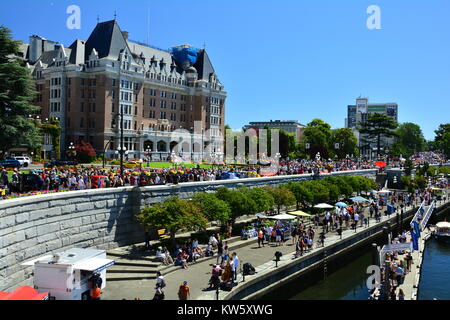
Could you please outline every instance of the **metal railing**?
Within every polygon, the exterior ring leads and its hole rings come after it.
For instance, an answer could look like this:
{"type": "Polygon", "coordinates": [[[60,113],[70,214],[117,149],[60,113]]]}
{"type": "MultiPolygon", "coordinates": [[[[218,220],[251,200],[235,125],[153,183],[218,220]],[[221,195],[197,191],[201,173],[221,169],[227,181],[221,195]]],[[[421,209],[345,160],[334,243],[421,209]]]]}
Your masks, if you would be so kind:
{"type": "Polygon", "coordinates": [[[420,224],[421,228],[421,230],[424,230],[432,214],[433,213],[436,206],[436,201],[433,201],[429,207],[420,224]]]}
{"type": "Polygon", "coordinates": [[[423,215],[421,214],[423,213],[425,209],[425,205],[426,201],[424,200],[418,209],[412,220],[410,225],[411,225],[412,229],[414,227],[413,223],[414,221],[418,222],[418,219],[419,215],[423,215]]]}

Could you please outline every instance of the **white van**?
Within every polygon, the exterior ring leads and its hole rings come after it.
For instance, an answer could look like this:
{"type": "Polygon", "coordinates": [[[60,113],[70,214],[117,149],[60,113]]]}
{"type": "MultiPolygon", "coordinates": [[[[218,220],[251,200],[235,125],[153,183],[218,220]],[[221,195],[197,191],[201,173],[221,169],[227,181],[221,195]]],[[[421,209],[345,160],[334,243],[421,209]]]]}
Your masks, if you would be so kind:
{"type": "Polygon", "coordinates": [[[25,156],[16,156],[15,159],[19,162],[22,167],[28,167],[32,162],[32,161],[29,157],[25,156]]]}

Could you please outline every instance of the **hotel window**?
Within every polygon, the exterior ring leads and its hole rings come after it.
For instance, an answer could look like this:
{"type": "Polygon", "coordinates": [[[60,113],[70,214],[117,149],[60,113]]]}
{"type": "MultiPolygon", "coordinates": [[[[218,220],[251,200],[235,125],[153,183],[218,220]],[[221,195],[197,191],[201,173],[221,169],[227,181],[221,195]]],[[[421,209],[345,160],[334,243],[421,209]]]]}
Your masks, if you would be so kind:
{"type": "Polygon", "coordinates": [[[84,126],[84,118],[81,118],[80,121],[80,128],[83,128],[84,126]]]}
{"type": "Polygon", "coordinates": [[[115,90],[112,90],[112,99],[115,99],[115,90]]]}
{"type": "Polygon", "coordinates": [[[112,103],[112,113],[116,112],[115,111],[115,105],[116,104],[112,103]]]}
{"type": "Polygon", "coordinates": [[[160,104],[160,108],[166,108],[166,101],[161,101],[160,104]]]}
{"type": "Polygon", "coordinates": [[[84,104],[85,103],[81,102],[80,107],[80,112],[84,112],[84,104]]]}
{"type": "Polygon", "coordinates": [[[135,114],[133,115],[137,116],[138,109],[136,105],[135,107],[135,114]]]}

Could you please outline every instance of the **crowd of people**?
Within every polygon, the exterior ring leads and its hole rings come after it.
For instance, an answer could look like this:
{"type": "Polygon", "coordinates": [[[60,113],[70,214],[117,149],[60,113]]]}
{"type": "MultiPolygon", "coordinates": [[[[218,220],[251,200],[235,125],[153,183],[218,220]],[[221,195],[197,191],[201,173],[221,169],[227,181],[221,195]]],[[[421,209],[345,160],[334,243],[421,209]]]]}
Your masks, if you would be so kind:
{"type": "Polygon", "coordinates": [[[410,157],[410,158],[415,166],[420,165],[425,163],[432,164],[443,164],[448,163],[448,161],[443,153],[429,151],[427,152],[420,152],[410,157]]]}
{"type": "Polygon", "coordinates": [[[108,169],[92,166],[82,166],[69,168],[65,167],[58,167],[21,171],[15,169],[10,176],[5,168],[0,167],[0,189],[5,190],[4,195],[19,195],[24,193],[41,192],[48,192],[120,187],[125,186],[145,186],[204,181],[227,180],[268,176],[301,174],[324,173],[348,170],[365,169],[372,169],[377,167],[373,162],[361,161],[342,161],[294,160],[289,162],[283,161],[276,167],[254,166],[218,166],[214,168],[177,168],[134,170],[124,170],[124,175],[120,174],[120,168],[112,167],[108,169]]]}

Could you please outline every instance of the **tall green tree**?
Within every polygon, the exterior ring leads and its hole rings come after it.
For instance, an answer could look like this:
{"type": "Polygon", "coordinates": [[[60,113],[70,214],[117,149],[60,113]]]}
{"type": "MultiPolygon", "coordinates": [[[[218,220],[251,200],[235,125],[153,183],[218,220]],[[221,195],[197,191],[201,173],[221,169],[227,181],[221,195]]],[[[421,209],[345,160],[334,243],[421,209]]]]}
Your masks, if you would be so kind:
{"type": "Polygon", "coordinates": [[[359,133],[367,135],[367,140],[371,141],[376,143],[377,149],[377,154],[380,154],[381,148],[381,140],[383,137],[388,138],[397,136],[395,130],[398,126],[397,122],[393,119],[387,115],[380,113],[372,113],[368,115],[368,119],[364,122],[359,122],[360,130],[359,128],[359,133]]]}
{"type": "Polygon", "coordinates": [[[323,158],[329,158],[330,144],[332,135],[331,130],[331,126],[327,123],[320,119],[313,119],[307,126],[303,131],[303,135],[302,144],[308,143],[310,145],[310,149],[305,151],[312,159],[319,152],[323,158]]]}
{"type": "Polygon", "coordinates": [[[297,205],[297,210],[299,210],[301,205],[302,206],[304,207],[313,202],[313,195],[311,191],[301,182],[296,182],[292,181],[285,184],[281,186],[285,187],[291,191],[294,195],[296,199],[297,205]]]}
{"type": "Polygon", "coordinates": [[[435,132],[436,136],[435,137],[434,143],[437,150],[441,151],[448,157],[446,158],[450,158],[450,123],[446,124],[441,124],[435,132]]]}
{"type": "Polygon", "coordinates": [[[245,188],[243,187],[238,189],[242,192],[243,192],[249,197],[255,201],[257,210],[258,213],[263,212],[265,212],[273,208],[274,204],[274,198],[269,192],[263,188],[255,187],[257,188],[245,188]]]}
{"type": "Polygon", "coordinates": [[[390,149],[392,155],[400,156],[401,155],[408,157],[418,152],[424,151],[426,146],[426,142],[421,129],[419,125],[412,123],[408,122],[399,125],[395,132],[396,132],[396,142],[390,149]]]}
{"type": "Polygon", "coordinates": [[[350,128],[342,128],[338,129],[332,130],[332,138],[333,144],[337,143],[339,144],[339,148],[335,150],[335,152],[339,159],[344,159],[348,155],[352,155],[358,156],[359,154],[358,146],[358,142],[356,137],[353,132],[350,128]]]}
{"type": "Polygon", "coordinates": [[[221,187],[217,189],[216,194],[217,198],[226,202],[230,208],[230,221],[232,226],[233,226],[237,218],[244,215],[251,215],[257,213],[257,205],[255,201],[244,192],[240,190],[232,190],[225,187],[221,187]]]}
{"type": "Polygon", "coordinates": [[[0,151],[4,152],[15,146],[23,145],[27,145],[32,148],[37,147],[40,141],[39,131],[32,120],[30,122],[29,115],[40,109],[30,103],[36,94],[35,86],[29,71],[21,60],[14,56],[19,52],[19,46],[22,42],[12,40],[11,31],[4,26],[0,26],[0,151]]]}
{"type": "Polygon", "coordinates": [[[200,193],[196,193],[192,199],[192,200],[202,211],[205,217],[210,221],[218,221],[222,224],[224,224],[229,220],[231,211],[228,205],[225,201],[218,199],[215,194],[211,193],[202,192],[200,193]]]}
{"type": "Polygon", "coordinates": [[[142,225],[152,230],[166,229],[169,233],[172,240],[174,242],[176,232],[182,229],[188,228],[191,229],[199,229],[201,230],[206,228],[207,220],[203,214],[201,209],[192,201],[179,199],[179,198],[175,196],[165,199],[162,203],[157,203],[149,207],[144,208],[136,217],[137,221],[142,225]]]}
{"type": "Polygon", "coordinates": [[[280,186],[281,187],[266,187],[267,191],[271,194],[274,200],[274,202],[277,207],[278,214],[279,212],[280,214],[280,210],[282,206],[283,206],[287,207],[295,204],[296,203],[296,199],[294,195],[288,188],[280,186]]]}

